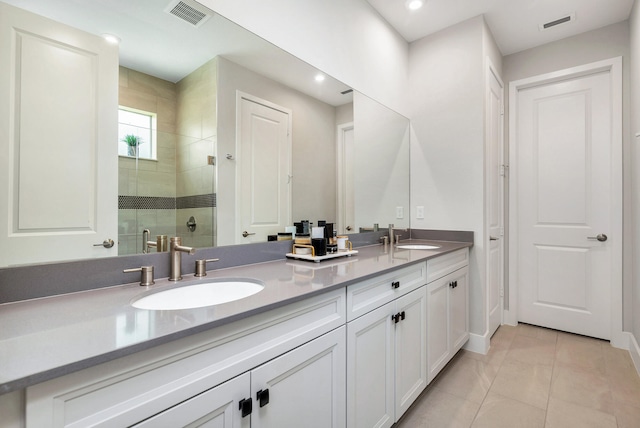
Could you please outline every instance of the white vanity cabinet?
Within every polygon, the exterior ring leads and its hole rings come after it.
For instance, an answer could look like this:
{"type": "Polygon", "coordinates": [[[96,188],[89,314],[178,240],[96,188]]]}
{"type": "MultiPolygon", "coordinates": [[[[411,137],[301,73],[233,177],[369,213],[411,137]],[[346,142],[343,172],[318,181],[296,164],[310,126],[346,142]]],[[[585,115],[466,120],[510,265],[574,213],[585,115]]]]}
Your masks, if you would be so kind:
{"type": "Polygon", "coordinates": [[[195,335],[45,382],[27,388],[26,427],[102,427],[125,426],[158,427],[181,426],[266,427],[294,426],[344,427],[346,418],[345,399],[345,292],[343,288],[244,319],[195,335]],[[239,406],[240,401],[250,399],[250,405],[239,406]],[[243,418],[242,411],[248,412],[248,406],[252,407],[252,412],[243,418]]]}
{"type": "Polygon", "coordinates": [[[345,366],[344,361],[345,349],[345,327],[341,327],[252,370],[198,395],[134,426],[138,428],[167,427],[231,427],[235,428],[278,427],[343,427],[345,419],[345,366]]]}
{"type": "Polygon", "coordinates": [[[468,249],[464,249],[427,261],[428,276],[430,281],[427,285],[427,339],[428,381],[431,382],[440,371],[462,347],[469,338],[468,319],[468,249]]]}
{"type": "Polygon", "coordinates": [[[347,287],[347,386],[347,427],[389,427],[398,420],[427,385],[426,354],[426,263],[421,263],[347,287]]]}

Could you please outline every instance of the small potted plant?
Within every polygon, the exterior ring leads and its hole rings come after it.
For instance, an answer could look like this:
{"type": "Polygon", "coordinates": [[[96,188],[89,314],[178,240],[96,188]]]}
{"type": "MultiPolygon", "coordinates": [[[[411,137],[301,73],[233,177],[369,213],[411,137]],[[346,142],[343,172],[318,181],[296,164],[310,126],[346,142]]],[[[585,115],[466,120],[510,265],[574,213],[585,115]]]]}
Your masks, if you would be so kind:
{"type": "Polygon", "coordinates": [[[128,134],[123,137],[121,141],[127,144],[128,148],[128,155],[133,157],[137,157],[137,147],[144,142],[143,141],[140,137],[132,134],[128,134]]]}

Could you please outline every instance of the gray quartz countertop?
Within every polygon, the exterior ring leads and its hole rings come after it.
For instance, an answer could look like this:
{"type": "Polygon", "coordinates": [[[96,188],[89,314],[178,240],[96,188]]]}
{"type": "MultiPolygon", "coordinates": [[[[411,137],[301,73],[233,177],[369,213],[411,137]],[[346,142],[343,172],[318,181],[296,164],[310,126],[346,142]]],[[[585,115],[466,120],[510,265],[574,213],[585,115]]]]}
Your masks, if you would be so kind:
{"type": "Polygon", "coordinates": [[[189,275],[176,284],[165,279],[156,280],[155,285],[146,288],[134,283],[18,302],[0,304],[0,394],[6,393],[124,356],[310,297],[389,271],[470,246],[467,242],[414,241],[410,243],[430,243],[441,247],[436,250],[406,250],[386,248],[380,245],[357,248],[357,255],[329,260],[318,263],[288,259],[224,269],[207,271],[207,277],[199,278],[189,275]],[[130,303],[145,294],[220,278],[251,278],[261,282],[266,286],[261,292],[237,301],[201,308],[165,311],[152,311],[133,308],[130,303]]]}

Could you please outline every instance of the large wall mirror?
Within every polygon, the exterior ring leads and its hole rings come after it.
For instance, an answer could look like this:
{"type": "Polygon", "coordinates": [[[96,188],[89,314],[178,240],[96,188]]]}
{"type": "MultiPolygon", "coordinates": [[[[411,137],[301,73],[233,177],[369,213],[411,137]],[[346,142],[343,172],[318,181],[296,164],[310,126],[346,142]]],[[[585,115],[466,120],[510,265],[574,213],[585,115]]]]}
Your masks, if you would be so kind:
{"type": "Polygon", "coordinates": [[[286,231],[285,227],[302,220],[334,222],[339,233],[363,232],[393,223],[398,227],[409,227],[409,123],[408,119],[336,80],[193,1],[115,0],[107,2],[100,0],[3,0],[4,2],[93,34],[112,33],[120,38],[119,112],[118,163],[118,255],[147,252],[146,240],[153,241],[157,235],[181,236],[184,243],[198,248],[267,241],[267,236],[286,231]],[[188,9],[171,13],[177,4],[188,9]]]}

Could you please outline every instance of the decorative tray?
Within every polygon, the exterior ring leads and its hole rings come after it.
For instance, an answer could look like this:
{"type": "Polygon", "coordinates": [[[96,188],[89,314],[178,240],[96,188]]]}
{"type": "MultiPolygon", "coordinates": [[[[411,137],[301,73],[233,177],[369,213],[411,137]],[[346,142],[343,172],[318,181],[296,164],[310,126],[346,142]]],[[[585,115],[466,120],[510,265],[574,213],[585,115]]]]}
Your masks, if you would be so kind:
{"type": "Polygon", "coordinates": [[[291,253],[287,253],[285,257],[302,260],[311,261],[318,263],[321,261],[343,257],[348,257],[359,253],[355,250],[339,251],[335,253],[332,253],[321,256],[317,256],[313,255],[313,248],[312,250],[312,254],[302,254],[296,253],[296,248],[310,247],[312,246],[295,244],[291,253]]]}

